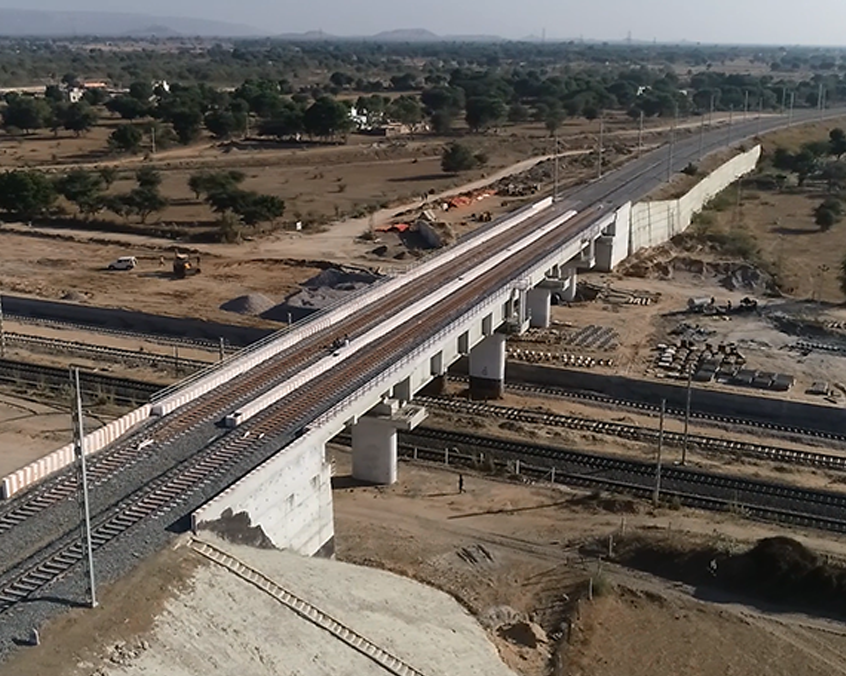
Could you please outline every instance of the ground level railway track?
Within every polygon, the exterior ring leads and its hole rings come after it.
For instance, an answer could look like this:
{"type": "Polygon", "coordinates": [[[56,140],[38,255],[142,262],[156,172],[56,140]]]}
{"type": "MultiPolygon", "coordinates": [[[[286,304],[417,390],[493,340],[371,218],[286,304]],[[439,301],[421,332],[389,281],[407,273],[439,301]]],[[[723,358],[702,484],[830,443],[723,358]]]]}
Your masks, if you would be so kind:
{"type": "MultiPolygon", "coordinates": [[[[565,389],[558,387],[524,383],[506,383],[505,390],[516,394],[524,394],[538,395],[545,398],[587,401],[605,406],[659,414],[661,408],[659,404],[614,398],[599,393],[565,389]]],[[[715,423],[775,431],[800,436],[846,442],[846,434],[838,434],[807,428],[788,426],[772,422],[701,412],[691,409],[690,418],[709,423],[715,423]]],[[[666,415],[678,419],[683,419],[685,415],[684,409],[666,408],[666,415]]],[[[467,383],[469,378],[462,375],[450,375],[450,380],[467,383]]]]}
{"type": "MultiPolygon", "coordinates": [[[[423,286],[430,276],[437,287],[454,271],[457,277],[471,265],[477,264],[495,252],[521,239],[550,218],[549,214],[542,212],[525,220],[502,235],[472,250],[468,254],[442,266],[414,284],[405,285],[389,297],[373,303],[358,313],[319,334],[311,336],[292,348],[228,382],[225,387],[208,392],[172,414],[156,420],[95,456],[89,465],[92,482],[106,481],[112,475],[150,456],[159,445],[174,440],[240,406],[325,355],[327,343],[348,333],[353,338],[391,313],[419,298],[420,288],[435,289],[423,286]]],[[[574,217],[539,240],[443,301],[447,303],[457,298],[463,308],[471,306],[502,278],[503,269],[514,269],[518,262],[522,270],[538,257],[537,251],[551,251],[573,237],[573,232],[595,220],[600,214],[594,209],[574,217]]],[[[76,479],[72,471],[64,471],[0,508],[0,534],[23,524],[27,519],[74,494],[76,490],[76,479]]],[[[432,323],[419,318],[403,331],[407,344],[415,341],[432,323]]],[[[309,388],[312,396],[325,397],[325,392],[344,391],[344,386],[309,388]]],[[[626,183],[639,180],[660,166],[660,162],[645,167],[626,183]]],[[[273,434],[274,427],[293,419],[305,423],[298,414],[261,430],[262,434],[273,434]]],[[[341,385],[361,381],[353,371],[341,385]]],[[[310,400],[308,410],[321,409],[320,402],[310,400]]],[[[348,369],[351,359],[332,370],[348,369]]],[[[263,414],[259,414],[250,425],[259,424],[263,414]]],[[[617,186],[608,191],[609,195],[624,188],[617,186]]],[[[398,347],[396,352],[397,358],[405,351],[398,347]]],[[[363,350],[373,352],[371,345],[363,350]]],[[[441,316],[431,309],[432,316],[441,316]]]]}
{"type": "MultiPolygon", "coordinates": [[[[522,250],[492,270],[485,273],[442,301],[430,313],[436,320],[421,316],[393,330],[379,344],[370,345],[312,381],[308,387],[299,388],[232,431],[207,445],[176,467],[132,495],[137,496],[95,515],[94,524],[95,544],[98,548],[122,534],[143,519],[171,510],[186,500],[190,494],[235,463],[240,463],[246,473],[296,438],[309,423],[373,379],[390,364],[398,361],[426,337],[457,320],[471,307],[482,299],[505,270],[518,277],[537,256],[532,250],[522,250]],[[326,398],[326,392],[336,393],[336,398],[326,398]]],[[[65,562],[55,577],[61,576],[79,560],[82,551],[77,543],[71,541],[57,554],[51,546],[38,561],[15,579],[13,585],[24,598],[49,582],[49,573],[65,562]]],[[[44,504],[33,498],[0,518],[0,528],[10,529],[25,522],[29,515],[50,506],[56,499],[48,499],[44,504]]],[[[566,240],[571,234],[554,230],[540,241],[546,244],[566,240]]],[[[69,476],[64,485],[62,497],[68,497],[76,492],[76,479],[69,476]]],[[[13,597],[14,589],[0,587],[0,597],[13,597]]],[[[594,214],[587,214],[572,220],[590,220],[594,214]]]]}
{"type": "MultiPolygon", "coordinates": [[[[145,402],[163,386],[158,384],[113,376],[85,370],[80,368],[80,384],[83,394],[96,395],[103,393],[118,393],[117,398],[141,402],[145,402]]],[[[67,369],[5,359],[0,359],[0,381],[14,385],[47,385],[58,388],[70,387],[69,373],[67,369]]]]}
{"type": "MultiPolygon", "coordinates": [[[[117,329],[69,321],[33,317],[7,312],[3,316],[8,320],[23,324],[68,330],[75,330],[137,340],[165,345],[181,346],[218,353],[220,348],[219,342],[200,339],[193,339],[167,335],[117,329]]],[[[236,353],[240,348],[225,344],[226,353],[236,353]]]]}
{"type": "MultiPolygon", "coordinates": [[[[289,443],[311,422],[372,380],[383,370],[440,330],[455,321],[506,279],[517,280],[540,257],[538,252],[551,252],[596,219],[597,213],[593,210],[570,220],[566,227],[555,229],[526,250],[516,253],[508,260],[442,301],[428,312],[389,333],[379,344],[366,346],[335,367],[256,415],[234,431],[208,444],[133,493],[114,507],[101,510],[94,518],[97,549],[126,532],[141,521],[172,511],[196,491],[229,469],[237,469],[239,475],[245,474],[289,443]]],[[[41,553],[14,567],[0,583],[0,597],[7,599],[0,611],[31,595],[65,574],[79,559],[77,545],[68,543],[69,533],[59,540],[64,546],[48,545],[41,553]]],[[[658,162],[642,169],[624,183],[631,190],[642,190],[656,180],[649,172],[664,163],[658,162]]],[[[346,321],[326,330],[328,335],[344,335],[346,321]]],[[[443,279],[448,265],[434,272],[435,281],[443,279]]],[[[510,234],[532,225],[531,218],[512,230],[510,234]]],[[[821,524],[826,519],[799,514],[799,518],[815,518],[821,524]]],[[[606,193],[610,195],[624,189],[618,185],[606,193]]],[[[185,418],[185,411],[164,420],[185,418]]],[[[312,346],[327,339],[323,336],[310,342],[312,346]]],[[[396,311],[397,302],[388,303],[388,310],[396,311]]],[[[482,256],[483,245],[470,253],[482,256]]],[[[231,400],[231,385],[227,385],[226,400],[231,400]]],[[[424,286],[419,282],[413,285],[415,293],[424,286]]],[[[383,304],[378,301],[362,312],[383,304]]],[[[507,245],[500,241],[496,245],[497,250],[507,245]]],[[[712,477],[716,481],[725,481],[725,477],[712,477]]],[[[619,480],[603,477],[606,483],[619,480]]],[[[408,289],[403,287],[394,300],[408,289]]]]}
{"type": "Polygon", "coordinates": [[[24,349],[39,348],[45,351],[58,351],[88,357],[100,358],[107,357],[120,362],[141,363],[156,367],[168,367],[176,369],[183,369],[182,375],[210,366],[212,362],[199,360],[181,358],[175,355],[170,355],[153,352],[130,350],[64,340],[11,332],[5,332],[5,339],[8,347],[19,347],[24,349]]]}
{"type": "MultiPolygon", "coordinates": [[[[452,398],[419,397],[414,401],[428,407],[441,410],[526,423],[544,425],[617,437],[640,442],[658,443],[659,431],[655,429],[615,422],[487,404],[452,398]]],[[[733,455],[746,458],[755,458],[787,464],[795,464],[837,470],[846,470],[846,456],[799,450],[695,434],[688,434],[690,449],[733,455]]],[[[664,431],[663,438],[665,444],[679,448],[684,446],[684,433],[664,431]]]]}
{"type": "MultiPolygon", "coordinates": [[[[652,463],[540,445],[423,427],[411,432],[399,432],[399,446],[404,457],[444,462],[444,449],[449,449],[449,462],[458,466],[484,467],[491,460],[501,468],[520,460],[520,475],[531,479],[589,488],[628,493],[642,497],[652,497],[655,483],[656,465],[652,463]]],[[[662,501],[678,498],[684,505],[718,511],[731,511],[761,519],[837,532],[846,532],[846,494],[807,489],[788,485],[665,465],[662,469],[662,501]]],[[[336,442],[349,444],[349,437],[338,435],[336,442]]]]}
{"type": "MultiPolygon", "coordinates": [[[[109,479],[112,474],[136,463],[154,453],[159,445],[178,439],[203,424],[217,420],[280,382],[327,355],[327,346],[347,333],[352,337],[367,330],[388,315],[420,298],[420,287],[417,283],[405,285],[396,293],[366,307],[360,312],[320,333],[314,335],[249,371],[229,381],[225,387],[212,390],[167,416],[152,420],[139,430],[94,456],[89,464],[89,474],[93,483],[109,479]]],[[[0,534],[25,522],[27,518],[72,495],[76,489],[76,479],[73,471],[65,470],[0,508],[0,534]]],[[[419,282],[424,285],[429,276],[435,286],[449,278],[449,273],[460,274],[469,265],[479,263],[498,249],[520,239],[550,217],[542,213],[511,229],[504,235],[435,270],[419,282]]]]}

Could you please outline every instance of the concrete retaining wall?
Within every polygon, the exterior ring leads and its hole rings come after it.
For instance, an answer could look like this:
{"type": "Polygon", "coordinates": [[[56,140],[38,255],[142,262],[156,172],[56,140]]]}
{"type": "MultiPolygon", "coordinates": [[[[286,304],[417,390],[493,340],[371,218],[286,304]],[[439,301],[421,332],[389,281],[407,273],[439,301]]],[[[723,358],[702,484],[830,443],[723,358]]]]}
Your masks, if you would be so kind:
{"type": "MultiPolygon", "coordinates": [[[[266,329],[237,326],[190,318],[170,317],[114,308],[95,307],[65,302],[52,301],[2,294],[3,312],[37,319],[77,323],[93,327],[153,334],[198,340],[207,340],[217,343],[222,336],[229,344],[240,347],[248,345],[273,333],[273,329],[266,329]]],[[[174,306],[174,311],[181,309],[174,306]]]]}
{"type": "MultiPolygon", "coordinates": [[[[44,457],[2,478],[2,497],[6,499],[41,480],[53,473],[74,463],[74,444],[70,443],[44,457]]],[[[84,436],[83,446],[86,456],[96,453],[125,434],[133,427],[149,418],[151,405],[145,405],[84,436]]]]}
{"type": "MultiPolygon", "coordinates": [[[[761,422],[800,427],[840,434],[846,426],[846,410],[838,408],[745,394],[702,389],[693,387],[691,403],[693,409],[703,413],[741,417],[761,422]]],[[[609,376],[595,373],[513,362],[508,362],[506,369],[506,382],[542,384],[572,390],[599,394],[609,397],[660,405],[661,399],[666,399],[669,408],[684,409],[686,401],[686,385],[661,383],[618,376],[609,376]]],[[[453,367],[453,372],[467,374],[467,360],[462,360],[453,367]]]]}
{"type": "Polygon", "coordinates": [[[734,157],[713,172],[682,197],[675,200],[644,202],[631,206],[630,229],[628,252],[629,256],[641,249],[664,243],[688,228],[694,215],[702,210],[703,206],[714,197],[742,176],[752,171],[757,164],[761,153],[761,147],[757,146],[751,150],[734,157]]]}
{"type": "Polygon", "coordinates": [[[310,433],[294,442],[192,514],[192,527],[195,533],[215,526],[232,515],[247,513],[252,527],[259,526],[275,547],[310,556],[319,552],[334,536],[331,478],[332,467],[325,459],[325,438],[318,433],[310,433]]]}

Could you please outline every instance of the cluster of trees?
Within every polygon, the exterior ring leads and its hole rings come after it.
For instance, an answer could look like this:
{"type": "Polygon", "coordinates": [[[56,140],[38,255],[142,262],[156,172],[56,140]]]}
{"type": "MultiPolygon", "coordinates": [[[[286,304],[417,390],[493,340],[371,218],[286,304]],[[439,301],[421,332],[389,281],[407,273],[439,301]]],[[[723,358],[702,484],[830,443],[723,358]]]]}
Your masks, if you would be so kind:
{"type": "Polygon", "coordinates": [[[284,214],[285,204],[283,200],[275,196],[244,190],[240,186],[246,176],[242,172],[234,170],[215,172],[198,172],[189,177],[189,187],[198,199],[202,198],[214,212],[223,216],[227,214],[235,216],[239,222],[249,226],[254,226],[264,222],[271,222],[279,218],[284,214]]]}
{"type": "MultiPolygon", "coordinates": [[[[134,173],[135,186],[126,192],[118,193],[108,192],[119,176],[115,168],[105,167],[98,171],[74,170],[54,178],[37,170],[17,170],[0,173],[0,211],[25,220],[46,216],[55,209],[57,200],[61,196],[75,206],[79,215],[89,219],[103,212],[110,212],[124,219],[137,217],[142,224],[168,206],[169,202],[161,193],[162,175],[152,167],[143,167],[134,173]]],[[[235,171],[217,172],[201,172],[190,176],[189,185],[199,200],[202,196],[212,210],[224,221],[251,226],[276,220],[284,214],[285,202],[278,197],[245,190],[240,187],[245,177],[243,173],[235,171]]]]}
{"type": "MultiPolygon", "coordinates": [[[[846,162],[843,158],[846,153],[846,131],[840,128],[835,128],[830,131],[828,140],[807,142],[797,151],[793,152],[781,147],[775,150],[772,162],[775,169],[796,175],[797,184],[804,187],[809,180],[824,183],[828,196],[814,210],[815,223],[823,230],[828,230],[842,219],[844,211],[840,193],[846,188],[846,162]]],[[[779,183],[783,183],[787,176],[783,174],[777,177],[779,183]]]]}
{"type": "Polygon", "coordinates": [[[6,105],[3,111],[3,128],[10,134],[25,133],[44,128],[49,128],[56,132],[62,128],[80,135],[95,125],[99,117],[93,106],[86,100],[71,104],[58,97],[50,96],[48,87],[48,95],[43,98],[36,98],[13,93],[7,94],[5,98],[6,105]]]}
{"type": "Polygon", "coordinates": [[[445,147],[442,153],[441,164],[442,170],[447,173],[458,173],[464,171],[468,171],[485,165],[488,160],[487,156],[483,153],[474,153],[471,149],[464,145],[457,142],[452,142],[445,147]]]}
{"type": "Polygon", "coordinates": [[[759,47],[588,43],[574,42],[490,42],[384,43],[361,41],[316,41],[242,40],[233,46],[193,40],[190,50],[178,41],[143,39],[135,49],[119,50],[93,48],[89,39],[38,40],[28,39],[0,39],[0,76],[8,86],[23,85],[69,70],[89,79],[109,79],[119,85],[139,80],[163,80],[233,86],[247,78],[274,79],[284,72],[293,82],[306,82],[308,73],[318,70],[337,75],[325,85],[339,90],[349,86],[360,92],[401,91],[408,86],[407,73],[415,75],[438,71],[446,72],[460,65],[481,69],[519,63],[531,68],[547,69],[633,65],[673,66],[677,69],[711,67],[715,70],[729,61],[743,59],[770,68],[772,72],[844,72],[842,50],[798,47],[759,47]]]}

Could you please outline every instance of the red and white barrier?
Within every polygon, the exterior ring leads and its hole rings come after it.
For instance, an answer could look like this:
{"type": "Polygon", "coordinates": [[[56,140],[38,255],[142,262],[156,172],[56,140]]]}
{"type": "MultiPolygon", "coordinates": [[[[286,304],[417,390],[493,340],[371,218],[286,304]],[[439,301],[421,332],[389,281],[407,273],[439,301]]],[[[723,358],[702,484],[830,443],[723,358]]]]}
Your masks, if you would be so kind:
{"type": "MultiPolygon", "coordinates": [[[[74,463],[74,444],[70,443],[15,472],[2,478],[2,497],[6,499],[38,482],[57,471],[74,463]]],[[[147,404],[86,435],[83,441],[83,446],[86,456],[96,453],[115,441],[136,425],[150,417],[151,406],[147,404]]]]}

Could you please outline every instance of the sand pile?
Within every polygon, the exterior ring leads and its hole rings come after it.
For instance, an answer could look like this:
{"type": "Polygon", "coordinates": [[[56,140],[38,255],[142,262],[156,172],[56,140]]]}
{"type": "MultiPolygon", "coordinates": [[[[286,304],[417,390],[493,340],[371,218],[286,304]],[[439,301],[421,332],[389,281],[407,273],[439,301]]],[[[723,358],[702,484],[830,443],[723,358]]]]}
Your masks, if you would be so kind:
{"type": "Polygon", "coordinates": [[[377,275],[363,270],[351,269],[329,268],[303,283],[299,291],[287,297],[282,303],[263,312],[262,318],[273,321],[286,322],[290,319],[295,322],[315,312],[340,302],[356,292],[370,285],[378,279],[377,275]]]}
{"type": "Polygon", "coordinates": [[[230,300],[219,306],[222,310],[239,314],[258,316],[274,307],[275,301],[260,293],[251,293],[230,300]]]}

